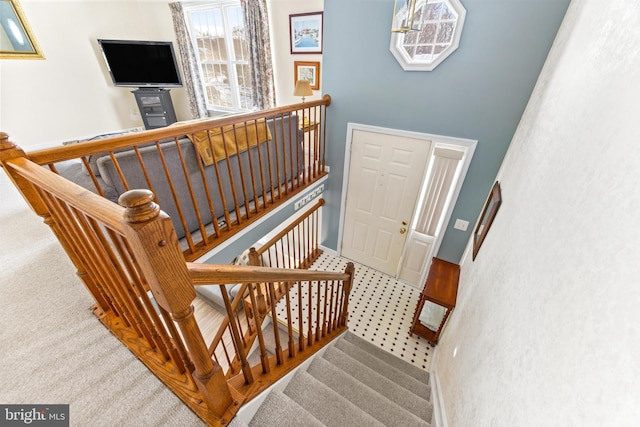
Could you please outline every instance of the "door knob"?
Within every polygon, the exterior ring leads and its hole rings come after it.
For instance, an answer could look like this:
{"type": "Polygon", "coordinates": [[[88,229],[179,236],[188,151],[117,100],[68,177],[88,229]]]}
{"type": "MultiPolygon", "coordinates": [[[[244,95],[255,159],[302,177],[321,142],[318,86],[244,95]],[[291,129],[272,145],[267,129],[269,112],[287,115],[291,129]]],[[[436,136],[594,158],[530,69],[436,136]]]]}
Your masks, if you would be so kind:
{"type": "Polygon", "coordinates": [[[405,227],[402,227],[400,230],[400,234],[403,234],[407,231],[405,227]]]}

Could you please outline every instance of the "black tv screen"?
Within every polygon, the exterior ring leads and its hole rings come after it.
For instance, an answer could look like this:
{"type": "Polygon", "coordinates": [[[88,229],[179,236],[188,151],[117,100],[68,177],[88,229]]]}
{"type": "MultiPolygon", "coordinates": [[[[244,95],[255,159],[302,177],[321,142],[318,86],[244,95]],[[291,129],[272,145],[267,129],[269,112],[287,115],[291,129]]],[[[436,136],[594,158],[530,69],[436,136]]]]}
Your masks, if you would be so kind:
{"type": "Polygon", "coordinates": [[[106,62],[111,77],[115,86],[136,87],[152,87],[156,88],[175,87],[182,87],[182,81],[171,42],[150,41],[111,40],[97,39],[106,62]]]}

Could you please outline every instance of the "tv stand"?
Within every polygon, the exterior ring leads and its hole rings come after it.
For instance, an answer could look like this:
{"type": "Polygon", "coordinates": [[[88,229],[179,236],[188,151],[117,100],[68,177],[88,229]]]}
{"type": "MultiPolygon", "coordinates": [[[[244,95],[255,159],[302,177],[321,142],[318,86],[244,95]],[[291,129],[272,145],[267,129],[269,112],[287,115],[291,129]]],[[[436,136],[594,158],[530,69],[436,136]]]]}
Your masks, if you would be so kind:
{"type": "Polygon", "coordinates": [[[142,88],[132,91],[136,99],[145,128],[146,129],[152,129],[164,127],[176,122],[177,120],[169,90],[154,88],[150,89],[142,88]]]}

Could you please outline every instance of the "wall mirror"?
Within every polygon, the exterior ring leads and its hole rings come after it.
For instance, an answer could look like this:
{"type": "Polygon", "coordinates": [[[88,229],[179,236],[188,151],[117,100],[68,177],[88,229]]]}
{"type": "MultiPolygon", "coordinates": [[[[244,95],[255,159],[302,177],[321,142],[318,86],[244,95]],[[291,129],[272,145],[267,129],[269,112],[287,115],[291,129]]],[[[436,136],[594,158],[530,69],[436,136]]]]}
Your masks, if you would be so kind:
{"type": "Polygon", "coordinates": [[[45,59],[30,29],[18,0],[0,0],[0,58],[5,59],[45,59]]]}
{"type": "Polygon", "coordinates": [[[473,234],[473,254],[472,259],[475,260],[476,256],[501,204],[502,200],[500,186],[498,181],[496,181],[486,201],[473,234]]]}

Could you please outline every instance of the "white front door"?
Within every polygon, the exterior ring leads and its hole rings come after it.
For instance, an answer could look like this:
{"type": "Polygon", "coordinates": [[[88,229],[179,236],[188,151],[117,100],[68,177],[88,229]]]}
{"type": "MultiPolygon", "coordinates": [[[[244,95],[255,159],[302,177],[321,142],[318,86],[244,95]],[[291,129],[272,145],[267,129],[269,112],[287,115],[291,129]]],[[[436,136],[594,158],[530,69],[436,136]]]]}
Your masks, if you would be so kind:
{"type": "Polygon", "coordinates": [[[373,129],[353,129],[351,136],[351,148],[348,170],[348,186],[346,192],[341,255],[395,277],[400,259],[415,208],[431,147],[431,141],[400,134],[392,134],[373,129]]]}

